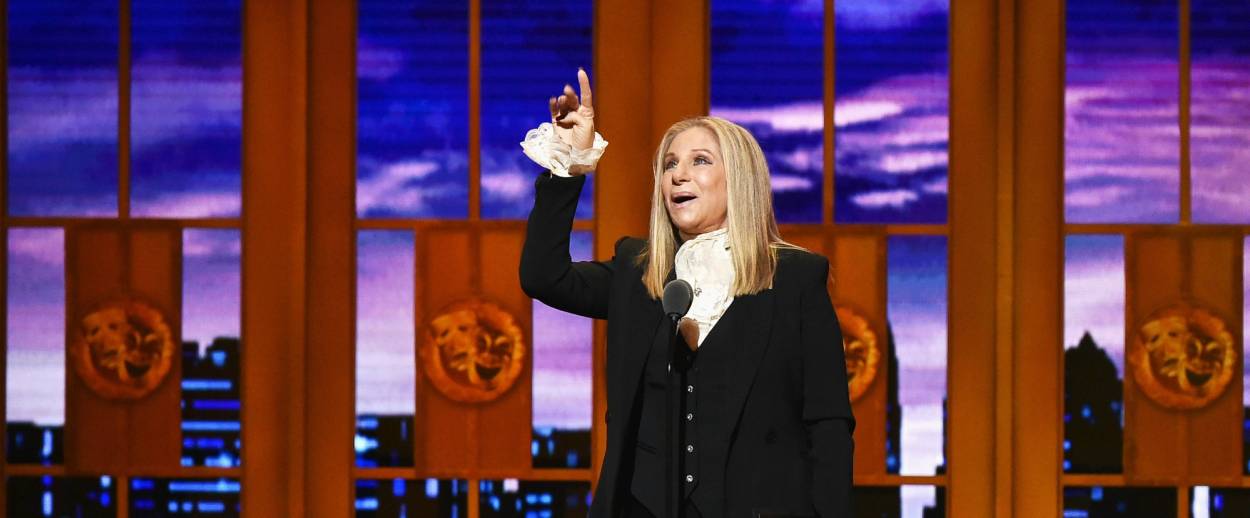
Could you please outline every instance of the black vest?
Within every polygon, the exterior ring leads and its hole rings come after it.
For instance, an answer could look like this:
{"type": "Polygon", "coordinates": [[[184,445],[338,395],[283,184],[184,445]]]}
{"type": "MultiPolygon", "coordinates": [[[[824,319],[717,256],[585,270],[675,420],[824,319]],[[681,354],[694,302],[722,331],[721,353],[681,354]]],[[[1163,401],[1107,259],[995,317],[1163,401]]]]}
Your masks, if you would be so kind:
{"type": "Polygon", "coordinates": [[[664,516],[665,424],[674,425],[674,447],[677,453],[679,508],[693,503],[701,515],[707,517],[723,516],[725,496],[724,471],[729,440],[731,413],[726,407],[730,384],[730,371],[737,353],[727,338],[736,334],[733,315],[735,305],[731,304],[695,353],[678,340],[676,345],[677,353],[674,365],[674,382],[679,385],[678,400],[673,403],[673,415],[665,416],[665,377],[667,373],[667,334],[672,332],[672,325],[662,325],[659,335],[655,337],[644,370],[636,453],[630,488],[633,495],[657,516],[664,516]]]}

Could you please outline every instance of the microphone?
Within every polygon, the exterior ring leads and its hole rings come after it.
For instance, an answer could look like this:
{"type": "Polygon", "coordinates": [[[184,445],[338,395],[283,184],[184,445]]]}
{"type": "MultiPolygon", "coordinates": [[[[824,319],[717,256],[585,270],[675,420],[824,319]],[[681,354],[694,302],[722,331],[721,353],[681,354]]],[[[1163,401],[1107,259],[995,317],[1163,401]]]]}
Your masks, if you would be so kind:
{"type": "Polygon", "coordinates": [[[688,312],[693,300],[693,290],[691,286],[686,280],[676,279],[667,284],[665,287],[662,300],[662,306],[665,313],[675,322],[679,320],[688,312]]]}

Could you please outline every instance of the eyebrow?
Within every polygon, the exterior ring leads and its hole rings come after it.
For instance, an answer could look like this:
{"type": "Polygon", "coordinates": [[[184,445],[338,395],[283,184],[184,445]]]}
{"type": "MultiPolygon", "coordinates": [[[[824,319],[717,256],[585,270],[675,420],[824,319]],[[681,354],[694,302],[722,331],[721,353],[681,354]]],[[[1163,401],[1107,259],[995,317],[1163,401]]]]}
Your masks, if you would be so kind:
{"type": "MultiPolygon", "coordinates": [[[[711,150],[700,148],[690,150],[693,152],[697,151],[701,151],[705,152],[709,154],[714,154],[711,150]]],[[[664,155],[667,159],[667,157],[675,155],[671,150],[664,155]]]]}

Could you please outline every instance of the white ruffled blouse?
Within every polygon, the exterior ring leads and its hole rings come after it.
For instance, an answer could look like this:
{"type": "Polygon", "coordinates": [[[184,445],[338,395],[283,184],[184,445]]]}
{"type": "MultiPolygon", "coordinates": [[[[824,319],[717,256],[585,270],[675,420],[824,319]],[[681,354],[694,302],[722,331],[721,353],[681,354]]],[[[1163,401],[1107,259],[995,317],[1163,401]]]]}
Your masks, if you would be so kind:
{"type": "Polygon", "coordinates": [[[721,229],[698,235],[684,242],[677,251],[675,261],[676,277],[690,283],[694,291],[694,299],[685,317],[694,320],[699,329],[698,346],[702,343],[730,305],[734,299],[733,290],[735,279],[735,271],[729,246],[727,229],[721,229]]]}

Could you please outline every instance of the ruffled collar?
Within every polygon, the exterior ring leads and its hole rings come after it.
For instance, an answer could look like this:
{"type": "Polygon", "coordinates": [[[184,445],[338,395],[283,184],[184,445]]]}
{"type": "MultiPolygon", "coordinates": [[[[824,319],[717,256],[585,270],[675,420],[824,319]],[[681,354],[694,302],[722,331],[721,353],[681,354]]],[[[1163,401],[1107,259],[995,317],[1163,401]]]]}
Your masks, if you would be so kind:
{"type": "Polygon", "coordinates": [[[727,228],[722,228],[697,235],[681,243],[679,247],[679,251],[683,248],[687,248],[687,245],[694,246],[699,243],[707,241],[723,241],[728,249],[728,241],[727,243],[728,232],[727,228]]]}

